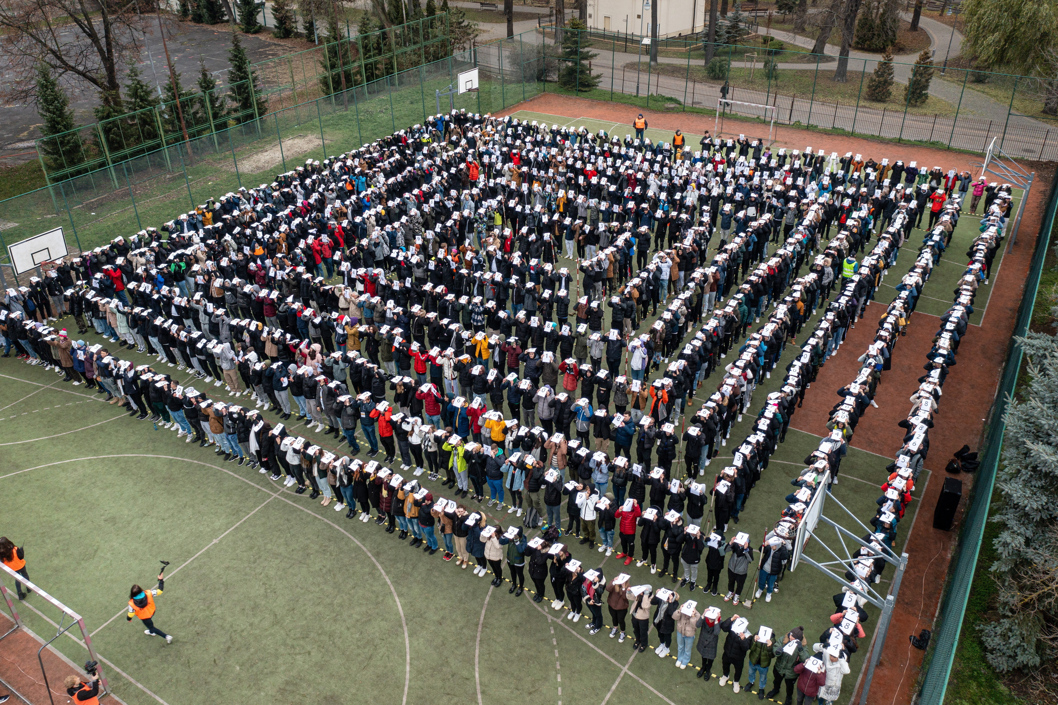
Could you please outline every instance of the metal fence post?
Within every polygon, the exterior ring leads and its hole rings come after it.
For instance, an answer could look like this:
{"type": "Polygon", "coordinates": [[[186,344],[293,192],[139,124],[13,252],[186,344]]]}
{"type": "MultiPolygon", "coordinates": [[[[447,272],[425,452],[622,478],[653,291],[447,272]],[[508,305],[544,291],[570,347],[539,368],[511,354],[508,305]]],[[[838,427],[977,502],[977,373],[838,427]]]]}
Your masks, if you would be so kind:
{"type": "Polygon", "coordinates": [[[181,160],[182,170],[189,198],[190,208],[194,210],[195,206],[194,199],[191,191],[186,166],[182,154],[184,150],[177,150],[181,160]]]}
{"type": "Polygon", "coordinates": [[[242,187],[241,176],[238,167],[236,154],[234,148],[234,142],[230,131],[228,131],[229,144],[233,161],[234,168],[237,176],[237,180],[241,189],[242,187]]]}
{"type": "MultiPolygon", "coordinates": [[[[896,139],[900,141],[902,138],[904,126],[906,122],[906,117],[909,107],[910,91],[906,89],[905,109],[901,123],[900,130],[896,139]]],[[[909,78],[908,89],[910,86],[911,81],[914,77],[915,68],[912,68],[911,75],[909,78]]]]}
{"type": "Polygon", "coordinates": [[[126,166],[126,162],[122,162],[123,171],[133,208],[139,230],[143,230],[142,222],[141,222],[132,189],[126,166]]]}
{"type": "MultiPolygon", "coordinates": [[[[503,47],[503,39],[498,43],[499,65],[499,72],[501,80],[501,109],[505,109],[506,105],[505,92],[505,85],[503,61],[504,48],[503,47]]],[[[424,89],[423,81],[421,79],[420,85],[424,89]]],[[[425,119],[425,102],[424,103],[424,121],[425,119]]],[[[423,102],[425,99],[423,96],[423,102]]]]}
{"type": "Polygon", "coordinates": [[[294,104],[296,119],[296,123],[300,126],[299,103],[296,88],[296,81],[293,69],[292,61],[288,56],[288,66],[291,78],[291,83],[294,100],[294,104]]]}
{"type": "Polygon", "coordinates": [[[612,41],[611,54],[611,102],[613,101],[614,93],[615,64],[616,52],[616,40],[615,37],[612,41]]]}
{"type": "Polygon", "coordinates": [[[961,107],[961,103],[964,95],[967,81],[970,72],[967,69],[964,73],[964,80],[956,113],[953,122],[951,134],[948,143],[948,148],[950,148],[954,137],[954,133],[956,124],[961,107]]]}
{"type": "MultiPolygon", "coordinates": [[[[579,93],[579,85],[580,63],[580,45],[582,32],[578,30],[577,35],[577,50],[576,79],[575,90],[578,95],[579,93]]],[[[564,17],[561,22],[564,22],[564,17]]]]}
{"type": "Polygon", "coordinates": [[[818,76],[820,60],[820,56],[816,55],[817,62],[814,75],[812,92],[810,100],[809,111],[806,125],[810,127],[811,125],[811,117],[814,104],[814,97],[818,76]]]}
{"type": "Polygon", "coordinates": [[[219,145],[216,136],[216,131],[210,103],[209,95],[203,92],[203,102],[205,106],[210,127],[210,131],[216,152],[219,152],[219,145]]]}
{"type": "Polygon", "coordinates": [[[863,69],[861,72],[861,81],[857,97],[857,101],[853,120],[851,125],[849,131],[854,134],[856,133],[856,123],[858,116],[858,110],[862,94],[863,85],[867,68],[867,61],[865,58],[863,69]]]}
{"type": "Polygon", "coordinates": [[[685,89],[683,103],[683,110],[686,111],[687,99],[688,85],[690,82],[690,48],[686,46],[687,52],[687,64],[685,80],[685,89]]]}
{"type": "Polygon", "coordinates": [[[281,159],[283,166],[284,172],[288,171],[287,166],[285,161],[285,157],[282,145],[282,137],[278,121],[278,112],[274,112],[273,115],[275,127],[276,127],[277,137],[281,155],[281,159]]]}
{"type": "Polygon", "coordinates": [[[1017,86],[1020,76],[1015,76],[1015,80],[1012,92],[1010,103],[1008,107],[1008,114],[1004,126],[1003,134],[1000,140],[999,146],[1002,150],[1004,148],[1005,138],[1007,132],[1007,128],[1009,124],[1009,120],[1012,109],[1013,103],[1016,93],[1017,86]]]}
{"type": "MultiPolygon", "coordinates": [[[[522,100],[526,100],[525,87],[524,64],[525,60],[524,53],[524,43],[521,34],[519,34],[519,51],[520,65],[522,68],[523,73],[522,78],[522,100]]],[[[546,57],[542,69],[545,76],[546,76],[546,57]]]]}
{"type": "Polygon", "coordinates": [[[392,131],[396,133],[395,118],[393,110],[392,88],[389,82],[389,76],[387,75],[386,79],[387,89],[390,105],[391,111],[390,109],[392,131]]]}
{"type": "Polygon", "coordinates": [[[75,223],[72,215],[72,211],[67,200],[62,182],[58,183],[63,200],[64,206],[66,210],[79,251],[84,251],[80,243],[75,223]]]}
{"type": "Polygon", "coordinates": [[[317,110],[318,121],[321,137],[321,145],[323,152],[324,157],[326,158],[326,152],[324,132],[323,129],[322,116],[319,105],[319,98],[315,102],[317,110]]]}
{"type": "Polygon", "coordinates": [[[425,71],[425,66],[419,66],[420,84],[420,92],[423,111],[423,122],[426,123],[427,117],[427,110],[425,100],[425,84],[426,80],[425,71]]]}
{"type": "Polygon", "coordinates": [[[113,164],[110,156],[109,147],[101,126],[101,122],[96,122],[96,129],[99,141],[104,153],[105,160],[108,166],[108,171],[110,175],[115,189],[117,189],[118,185],[113,168],[113,164]]]}

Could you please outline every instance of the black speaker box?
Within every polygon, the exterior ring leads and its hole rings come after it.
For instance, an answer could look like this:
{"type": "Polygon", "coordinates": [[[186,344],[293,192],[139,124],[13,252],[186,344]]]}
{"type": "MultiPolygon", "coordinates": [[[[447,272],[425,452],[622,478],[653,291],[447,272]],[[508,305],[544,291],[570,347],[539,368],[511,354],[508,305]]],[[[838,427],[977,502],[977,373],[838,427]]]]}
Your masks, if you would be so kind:
{"type": "Polygon", "coordinates": [[[935,509],[933,523],[934,528],[947,531],[951,530],[954,522],[956,512],[962,493],[963,483],[956,478],[948,477],[945,481],[935,509]]]}

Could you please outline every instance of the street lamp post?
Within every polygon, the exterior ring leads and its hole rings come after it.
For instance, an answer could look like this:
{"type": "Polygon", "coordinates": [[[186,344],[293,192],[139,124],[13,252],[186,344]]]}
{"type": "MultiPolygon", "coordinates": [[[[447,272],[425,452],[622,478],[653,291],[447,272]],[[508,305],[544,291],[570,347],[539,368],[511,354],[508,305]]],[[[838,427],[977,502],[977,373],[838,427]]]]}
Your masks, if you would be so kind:
{"type": "Polygon", "coordinates": [[[960,5],[955,5],[951,8],[955,18],[953,23],[951,35],[950,36],[945,58],[942,66],[941,75],[946,74],[946,70],[951,47],[956,29],[958,20],[958,16],[960,12],[960,5]]]}
{"type": "Polygon", "coordinates": [[[650,40],[643,36],[643,23],[646,12],[650,10],[650,0],[645,0],[641,8],[641,27],[639,49],[637,60],[637,77],[636,96],[639,97],[640,85],[641,64],[642,46],[650,40]]]}

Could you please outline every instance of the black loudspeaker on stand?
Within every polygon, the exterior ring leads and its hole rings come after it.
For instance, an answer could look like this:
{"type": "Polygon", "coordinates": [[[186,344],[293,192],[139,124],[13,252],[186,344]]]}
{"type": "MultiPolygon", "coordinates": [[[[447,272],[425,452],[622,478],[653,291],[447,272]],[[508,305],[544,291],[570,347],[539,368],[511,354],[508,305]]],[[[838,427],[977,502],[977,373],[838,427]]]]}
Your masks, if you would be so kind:
{"type": "Polygon", "coordinates": [[[945,480],[935,509],[933,523],[933,528],[947,531],[951,530],[954,523],[955,516],[962,494],[963,483],[957,479],[948,476],[945,480]]]}

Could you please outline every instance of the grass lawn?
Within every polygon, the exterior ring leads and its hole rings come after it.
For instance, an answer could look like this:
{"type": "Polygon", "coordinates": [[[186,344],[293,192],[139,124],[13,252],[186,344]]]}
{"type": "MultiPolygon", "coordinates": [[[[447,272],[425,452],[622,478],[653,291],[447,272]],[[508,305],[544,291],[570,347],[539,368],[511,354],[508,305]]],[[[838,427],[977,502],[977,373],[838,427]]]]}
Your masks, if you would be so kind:
{"type": "Polygon", "coordinates": [[[39,158],[25,163],[0,169],[0,201],[40,188],[45,185],[45,177],[39,158]]]}
{"type": "Polygon", "coordinates": [[[1058,128],[1058,116],[1043,113],[1045,95],[1039,82],[1033,79],[1020,79],[1015,83],[1015,77],[997,73],[987,74],[988,80],[983,83],[975,82],[973,72],[969,70],[970,62],[961,55],[950,60],[948,70],[942,74],[939,67],[934,70],[934,80],[938,79],[964,86],[966,91],[975,91],[1005,106],[1011,106],[1012,112],[1039,120],[1058,128]]]}
{"type": "MultiPolygon", "coordinates": [[[[837,102],[845,105],[856,104],[858,100],[864,107],[897,109],[902,111],[905,106],[902,84],[895,84],[889,101],[883,104],[867,100],[863,94],[871,73],[855,69],[855,62],[850,62],[847,83],[832,82],[832,65],[822,65],[818,71],[812,69],[800,70],[778,69],[778,78],[770,81],[760,64],[752,73],[750,68],[734,67],[730,69],[728,81],[733,89],[732,99],[738,100],[737,91],[742,88],[794,96],[805,99],[813,98],[818,101],[837,102]]],[[[950,116],[956,114],[956,106],[931,95],[923,105],[909,108],[909,113],[950,116]]],[[[661,64],[650,68],[647,62],[641,62],[640,69],[678,78],[687,79],[689,67],[670,64],[661,64]]],[[[710,78],[703,67],[691,65],[689,70],[690,80],[721,85],[724,81],[710,78]]],[[[633,62],[626,65],[626,69],[634,71],[637,65],[633,62]]]]}

